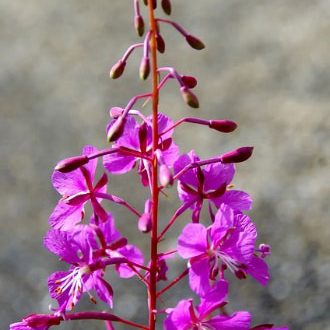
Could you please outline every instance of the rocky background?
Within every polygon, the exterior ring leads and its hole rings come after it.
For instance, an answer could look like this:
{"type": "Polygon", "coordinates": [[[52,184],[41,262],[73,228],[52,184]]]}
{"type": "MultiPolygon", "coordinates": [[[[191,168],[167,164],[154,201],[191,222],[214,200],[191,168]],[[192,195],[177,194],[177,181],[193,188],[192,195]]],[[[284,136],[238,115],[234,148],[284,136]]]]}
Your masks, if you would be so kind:
{"type": "MultiPolygon", "coordinates": [[[[161,63],[175,65],[180,72],[195,75],[200,79],[197,91],[202,109],[193,110],[184,105],[174,83],[167,86],[161,96],[161,109],[177,119],[183,115],[233,119],[241,125],[232,135],[221,135],[201,127],[183,126],[175,133],[183,152],[193,148],[204,158],[241,145],[255,145],[254,158],[238,166],[236,186],[251,193],[255,201],[251,215],[258,225],[260,240],[272,244],[273,252],[270,262],[273,279],[267,288],[262,288],[253,280],[235,283],[230,294],[231,309],[247,309],[253,312],[255,323],[271,322],[289,325],[292,330],[330,330],[330,302],[329,149],[330,59],[330,0],[173,0],[173,18],[205,41],[207,48],[200,52],[191,50],[174,30],[165,26],[162,30],[167,42],[167,53],[161,57],[161,63]]],[[[49,178],[54,164],[62,158],[78,154],[84,144],[105,147],[104,127],[108,119],[107,109],[113,105],[124,106],[131,96],[146,90],[150,82],[140,82],[137,75],[139,56],[133,57],[121,81],[109,81],[108,70],[131,43],[137,40],[132,27],[132,1],[114,0],[68,0],[64,1],[38,0],[0,0],[0,201],[0,329],[7,329],[9,324],[32,312],[47,312],[49,301],[45,278],[52,272],[67,267],[42,248],[42,238],[48,227],[47,219],[58,198],[51,186],[49,178]]],[[[138,282],[121,280],[114,283],[116,290],[116,312],[144,323],[144,288],[138,282]]],[[[110,189],[138,206],[144,198],[136,192],[137,181],[131,174],[121,178],[110,178],[110,189]]],[[[111,207],[119,227],[142,247],[146,247],[127,213],[118,207],[111,207]]],[[[174,305],[179,298],[188,295],[187,284],[182,284],[164,296],[161,308],[174,305]]],[[[176,192],[173,188],[162,206],[161,217],[166,220],[176,205],[176,192]]],[[[63,324],[60,329],[104,329],[103,323],[63,324]]],[[[178,273],[183,265],[173,262],[172,266],[178,273]]],[[[80,305],[82,310],[90,305],[87,298],[80,305]]],[[[174,238],[166,241],[167,246],[175,243],[174,238]]]]}

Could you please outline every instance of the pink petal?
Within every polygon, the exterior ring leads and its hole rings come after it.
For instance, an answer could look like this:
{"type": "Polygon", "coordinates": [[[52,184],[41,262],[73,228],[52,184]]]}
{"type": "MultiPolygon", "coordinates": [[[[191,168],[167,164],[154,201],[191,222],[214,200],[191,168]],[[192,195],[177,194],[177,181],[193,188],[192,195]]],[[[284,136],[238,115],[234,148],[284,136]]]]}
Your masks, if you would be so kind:
{"type": "Polygon", "coordinates": [[[191,223],[186,225],[178,239],[178,252],[182,258],[189,258],[197,256],[206,252],[207,248],[207,231],[205,227],[201,224],[195,223],[191,223]]]}
{"type": "Polygon", "coordinates": [[[56,205],[56,206],[49,218],[49,223],[54,229],[67,230],[72,229],[75,225],[81,221],[83,217],[84,211],[83,205],[73,206],[67,204],[61,201],[56,205]]]}
{"type": "Polygon", "coordinates": [[[218,198],[213,199],[214,204],[218,207],[223,203],[226,204],[235,210],[240,210],[238,211],[246,210],[250,210],[252,207],[252,200],[249,194],[246,193],[242,191],[234,190],[227,190],[224,195],[218,198]]]}
{"type": "Polygon", "coordinates": [[[251,315],[247,312],[237,312],[229,316],[218,316],[214,317],[206,323],[212,326],[216,329],[227,330],[249,330],[250,328],[251,315]]]}

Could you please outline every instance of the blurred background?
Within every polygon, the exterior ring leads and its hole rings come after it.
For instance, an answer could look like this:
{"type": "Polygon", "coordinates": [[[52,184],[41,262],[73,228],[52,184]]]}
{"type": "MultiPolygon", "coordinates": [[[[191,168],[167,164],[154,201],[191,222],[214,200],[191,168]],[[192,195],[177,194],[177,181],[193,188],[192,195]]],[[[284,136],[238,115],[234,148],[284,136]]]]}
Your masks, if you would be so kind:
{"type": "MultiPolygon", "coordinates": [[[[234,281],[230,294],[230,311],[247,309],[253,313],[254,324],[265,323],[288,324],[291,329],[330,330],[330,259],[329,192],[330,116],[330,0],[205,0],[201,1],[173,0],[173,18],[203,40],[208,47],[200,52],[192,50],[171,27],[161,27],[167,45],[166,53],[160,56],[160,64],[175,66],[180,72],[198,77],[199,84],[195,91],[202,107],[196,111],[184,105],[176,84],[172,82],[161,92],[161,109],[175,119],[188,115],[209,118],[229,118],[239,123],[239,129],[230,135],[218,134],[203,127],[181,126],[175,134],[183,153],[193,148],[204,158],[244,145],[255,145],[254,158],[238,166],[235,182],[237,188],[250,192],[255,202],[251,215],[259,228],[259,242],[272,244],[273,254],[269,260],[273,279],[265,289],[251,279],[241,282],[234,281]]],[[[114,0],[68,0],[64,1],[36,0],[0,0],[0,201],[0,329],[32,312],[47,312],[50,302],[46,281],[48,274],[67,267],[42,248],[42,238],[48,227],[47,219],[59,197],[52,187],[49,179],[54,165],[63,158],[79,154],[82,146],[92,144],[101,148],[106,146],[104,130],[109,119],[107,110],[112,106],[124,106],[133,95],[148,90],[150,81],[141,82],[138,77],[139,51],[129,60],[124,76],[118,81],[110,81],[108,71],[130,44],[138,40],[132,26],[132,1],[114,0]]],[[[146,309],[144,288],[138,281],[117,280],[115,275],[109,275],[115,289],[115,312],[143,323],[146,309]]],[[[138,179],[132,174],[120,178],[111,176],[109,190],[127,199],[141,210],[145,195],[137,193],[138,179]]],[[[118,227],[142,248],[147,248],[149,239],[138,234],[132,217],[123,209],[109,205],[117,220],[118,227]]],[[[174,306],[179,299],[191,295],[185,282],[163,296],[160,308],[174,306]]],[[[178,205],[175,187],[161,206],[161,222],[165,222],[178,205]]],[[[104,325],[96,322],[62,324],[59,329],[104,329],[104,325]]],[[[163,245],[164,249],[175,244],[175,238],[184,222],[183,218],[163,245]]],[[[175,260],[171,263],[172,277],[183,269],[183,265],[175,260]]],[[[77,310],[89,308],[89,299],[83,299],[77,310]]]]}

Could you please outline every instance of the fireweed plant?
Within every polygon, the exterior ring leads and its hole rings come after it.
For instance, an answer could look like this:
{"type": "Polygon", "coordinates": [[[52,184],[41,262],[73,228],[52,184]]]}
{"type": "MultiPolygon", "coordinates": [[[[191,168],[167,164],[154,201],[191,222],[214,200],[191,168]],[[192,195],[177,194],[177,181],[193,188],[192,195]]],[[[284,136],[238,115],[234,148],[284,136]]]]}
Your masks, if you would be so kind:
{"type": "Polygon", "coordinates": [[[183,123],[202,125],[219,132],[230,133],[238,127],[233,121],[222,119],[209,120],[187,116],[174,123],[166,114],[158,112],[159,95],[165,85],[173,81],[178,84],[184,103],[193,108],[199,108],[198,99],[192,90],[198,82],[194,77],[183,74],[173,67],[159,67],[157,63],[158,53],[165,53],[165,42],[161,33],[162,25],[171,25],[191,47],[197,50],[205,48],[203,42],[172,20],[155,17],[158,5],[167,16],[171,14],[171,0],[133,0],[134,24],[138,35],[145,40],[129,47],[110,72],[110,78],[117,79],[123,74],[128,59],[136,49],[142,48],[143,53],[139,70],[142,81],[151,76],[152,90],[132,98],[124,108],[114,107],[110,110],[110,120],[106,129],[109,148],[99,150],[92,146],[84,146],[81,155],[66,159],[58,163],[52,176],[52,184],[62,197],[49,218],[50,228],[44,239],[45,247],[67,264],[66,270],[55,272],[48,277],[49,295],[58,302],[49,314],[30,314],[20,322],[9,325],[11,330],[45,330],[66,321],[91,319],[104,321],[106,329],[114,329],[118,323],[124,324],[125,328],[178,330],[234,329],[238,330],[287,329],[287,327],[274,327],[271,323],[252,327],[251,314],[247,311],[227,312],[226,306],[229,288],[228,273],[232,273],[237,279],[253,278],[262,285],[267,285],[270,278],[266,258],[270,253],[270,246],[266,244],[257,245],[257,232],[255,224],[244,212],[252,208],[252,200],[248,193],[233,189],[232,183],[235,173],[235,163],[243,162],[251,156],[253,148],[246,146],[203,160],[193,151],[181,155],[173,137],[174,129],[183,123]],[[148,318],[144,324],[138,324],[115,314],[103,311],[74,312],[75,307],[83,295],[88,295],[94,304],[99,299],[107,304],[110,311],[118,298],[104,275],[109,271],[115,271],[120,279],[137,276],[147,292],[148,318]],[[139,175],[142,187],[148,191],[150,196],[142,207],[136,209],[127,201],[107,191],[108,175],[120,175],[133,170],[139,175]],[[150,254],[146,256],[115,228],[115,219],[102,203],[106,200],[125,207],[136,216],[136,231],[150,236],[150,254]],[[170,186],[176,186],[181,204],[170,219],[160,219],[158,211],[159,199],[170,186]],[[176,306],[163,306],[164,302],[158,303],[162,295],[184,279],[188,280],[190,288],[198,299],[186,298],[177,302],[176,306]],[[168,234],[172,226],[183,213],[188,213],[191,220],[177,236],[177,245],[168,251],[160,251],[159,244],[168,234]],[[176,255],[187,261],[186,268],[170,282],[167,278],[167,260],[176,255]],[[152,112],[149,116],[138,109],[137,102],[152,102],[152,112]],[[148,30],[140,9],[141,4],[145,4],[148,14],[148,30]],[[83,220],[87,204],[92,208],[92,218],[83,220]],[[96,177],[97,163],[105,168],[102,176],[96,177]],[[200,216],[203,205],[209,209],[209,217],[200,216]],[[161,289],[156,288],[159,281],[169,282],[161,289]],[[162,325],[157,321],[162,313],[164,321],[162,325]]]}

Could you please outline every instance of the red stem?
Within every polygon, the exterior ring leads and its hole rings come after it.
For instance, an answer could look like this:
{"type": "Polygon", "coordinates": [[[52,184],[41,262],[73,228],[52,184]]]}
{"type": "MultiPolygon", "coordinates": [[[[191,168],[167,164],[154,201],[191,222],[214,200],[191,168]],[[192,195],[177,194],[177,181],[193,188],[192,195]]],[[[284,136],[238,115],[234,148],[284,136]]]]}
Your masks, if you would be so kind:
{"type": "Polygon", "coordinates": [[[148,330],[147,326],[141,325],[136,323],[119,317],[115,315],[109,313],[99,312],[78,312],[80,313],[65,314],[65,318],[61,317],[63,321],[64,320],[92,320],[90,319],[96,320],[100,320],[117,322],[121,323],[140,329],[148,330]]]}
{"type": "Polygon", "coordinates": [[[161,296],[164,293],[176,284],[188,274],[189,270],[187,269],[184,271],[178,276],[168,285],[158,292],[157,293],[157,297],[161,296]]]}
{"type": "Polygon", "coordinates": [[[154,14],[153,4],[153,0],[148,0],[149,21],[150,27],[151,71],[152,75],[152,146],[153,158],[151,175],[152,187],[152,219],[151,242],[150,250],[151,254],[150,273],[150,282],[148,299],[149,317],[149,330],[156,330],[156,320],[157,296],[156,292],[157,288],[157,259],[158,241],[157,237],[158,217],[158,201],[159,197],[158,182],[158,171],[157,160],[155,156],[155,153],[158,147],[158,142],[159,138],[158,133],[158,101],[159,97],[158,82],[157,48],[156,34],[157,32],[157,25],[154,14]]]}

